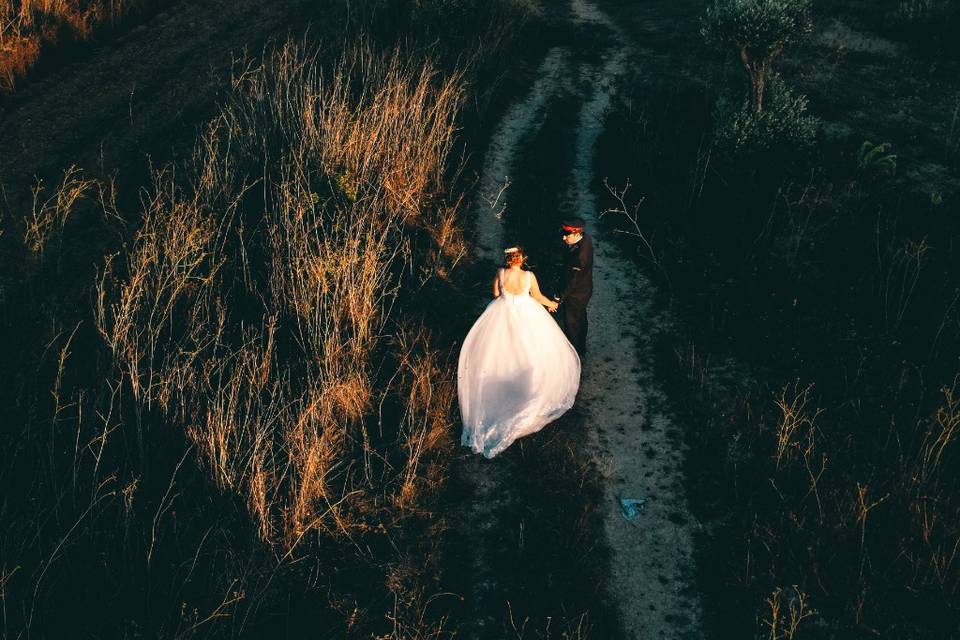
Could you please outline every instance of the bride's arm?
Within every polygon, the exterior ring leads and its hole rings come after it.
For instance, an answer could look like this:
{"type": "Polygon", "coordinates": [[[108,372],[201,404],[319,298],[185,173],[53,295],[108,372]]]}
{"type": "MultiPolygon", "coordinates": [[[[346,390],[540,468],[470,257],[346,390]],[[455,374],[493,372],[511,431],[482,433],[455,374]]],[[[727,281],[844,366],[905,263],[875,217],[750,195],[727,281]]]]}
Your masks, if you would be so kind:
{"type": "Polygon", "coordinates": [[[492,286],[493,292],[493,297],[496,298],[500,297],[499,274],[499,269],[494,277],[492,286]]]}
{"type": "Polygon", "coordinates": [[[531,271],[531,284],[530,295],[538,302],[544,306],[550,311],[552,312],[557,310],[558,306],[556,302],[545,297],[541,293],[536,276],[531,271]]]}

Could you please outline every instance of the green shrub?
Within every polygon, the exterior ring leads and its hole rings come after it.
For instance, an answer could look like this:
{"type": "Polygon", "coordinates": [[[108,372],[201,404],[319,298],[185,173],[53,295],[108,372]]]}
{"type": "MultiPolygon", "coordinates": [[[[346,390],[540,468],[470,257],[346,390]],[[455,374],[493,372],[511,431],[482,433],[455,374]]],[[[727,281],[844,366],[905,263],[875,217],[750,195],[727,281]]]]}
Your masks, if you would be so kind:
{"type": "Polygon", "coordinates": [[[767,108],[761,111],[754,110],[748,100],[737,105],[729,97],[718,100],[715,112],[715,140],[717,148],[725,155],[732,158],[741,158],[746,156],[765,155],[776,152],[792,155],[808,151],[815,141],[817,126],[817,118],[807,114],[808,100],[806,96],[795,92],[776,74],[769,78],[767,108]]]}
{"type": "Polygon", "coordinates": [[[864,141],[857,153],[857,168],[859,173],[864,176],[874,174],[878,174],[891,175],[895,173],[897,164],[897,154],[887,153],[891,148],[891,143],[885,143],[875,144],[869,141],[864,141]]]}

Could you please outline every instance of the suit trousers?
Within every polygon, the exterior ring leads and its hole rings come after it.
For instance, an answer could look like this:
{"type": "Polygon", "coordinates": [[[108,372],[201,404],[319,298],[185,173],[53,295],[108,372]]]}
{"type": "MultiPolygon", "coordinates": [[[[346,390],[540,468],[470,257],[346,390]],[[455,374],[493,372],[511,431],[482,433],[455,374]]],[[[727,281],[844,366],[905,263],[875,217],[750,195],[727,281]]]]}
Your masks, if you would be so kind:
{"type": "Polygon", "coordinates": [[[581,357],[585,355],[587,328],[588,324],[587,319],[587,300],[564,299],[559,307],[562,314],[563,328],[565,334],[578,353],[581,357]]]}

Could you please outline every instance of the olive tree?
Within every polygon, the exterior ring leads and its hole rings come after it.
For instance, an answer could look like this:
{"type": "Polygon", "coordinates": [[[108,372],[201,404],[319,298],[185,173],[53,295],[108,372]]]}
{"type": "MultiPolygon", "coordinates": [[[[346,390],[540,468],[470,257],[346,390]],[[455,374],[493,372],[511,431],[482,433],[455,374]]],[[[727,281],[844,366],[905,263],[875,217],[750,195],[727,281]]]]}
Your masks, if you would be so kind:
{"type": "Polygon", "coordinates": [[[812,29],[810,9],[812,0],[714,0],[703,19],[701,32],[708,41],[723,47],[735,47],[752,84],[752,107],[755,112],[762,112],[764,105],[764,93],[772,64],[787,45],[808,35],[812,29]]]}

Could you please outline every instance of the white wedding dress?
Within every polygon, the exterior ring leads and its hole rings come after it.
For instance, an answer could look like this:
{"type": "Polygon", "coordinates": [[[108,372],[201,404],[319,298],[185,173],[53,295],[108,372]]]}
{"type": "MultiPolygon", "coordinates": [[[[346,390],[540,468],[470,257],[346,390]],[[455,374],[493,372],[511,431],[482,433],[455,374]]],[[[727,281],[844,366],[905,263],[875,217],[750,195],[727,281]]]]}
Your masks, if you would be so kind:
{"type": "Polygon", "coordinates": [[[500,269],[497,275],[501,295],[492,301],[471,328],[463,344],[458,363],[458,396],[463,425],[462,444],[489,458],[498,454],[519,438],[538,431],[572,407],[578,390],[581,367],[577,353],[548,311],[530,295],[532,275],[525,271],[525,287],[521,294],[511,294],[504,288],[504,270],[500,269]]]}

